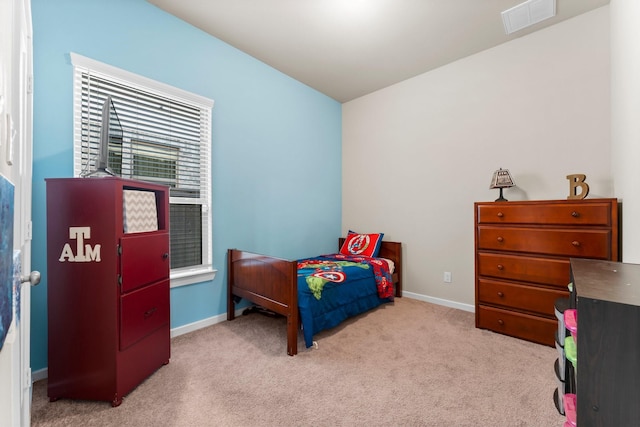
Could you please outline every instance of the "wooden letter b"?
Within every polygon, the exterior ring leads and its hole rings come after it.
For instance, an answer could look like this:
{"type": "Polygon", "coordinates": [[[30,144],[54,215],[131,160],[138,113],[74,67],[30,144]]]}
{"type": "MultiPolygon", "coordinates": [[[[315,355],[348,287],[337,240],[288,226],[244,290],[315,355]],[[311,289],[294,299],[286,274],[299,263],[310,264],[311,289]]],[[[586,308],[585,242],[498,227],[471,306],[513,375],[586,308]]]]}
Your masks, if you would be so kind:
{"type": "Polygon", "coordinates": [[[570,187],[570,193],[567,199],[584,199],[588,195],[589,191],[589,187],[585,180],[587,175],[581,174],[573,174],[566,177],[569,181],[570,187]],[[580,194],[577,193],[578,186],[581,190],[580,194]]]}

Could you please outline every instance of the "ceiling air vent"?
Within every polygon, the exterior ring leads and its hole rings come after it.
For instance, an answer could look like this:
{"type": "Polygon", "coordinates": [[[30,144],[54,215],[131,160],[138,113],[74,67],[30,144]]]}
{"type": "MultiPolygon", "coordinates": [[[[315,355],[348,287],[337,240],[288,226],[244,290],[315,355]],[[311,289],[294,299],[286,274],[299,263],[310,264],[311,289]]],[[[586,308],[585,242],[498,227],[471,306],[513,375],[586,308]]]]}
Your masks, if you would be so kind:
{"type": "Polygon", "coordinates": [[[506,34],[510,34],[554,16],[556,12],[556,0],[528,0],[522,3],[502,12],[502,17],[506,34]]]}

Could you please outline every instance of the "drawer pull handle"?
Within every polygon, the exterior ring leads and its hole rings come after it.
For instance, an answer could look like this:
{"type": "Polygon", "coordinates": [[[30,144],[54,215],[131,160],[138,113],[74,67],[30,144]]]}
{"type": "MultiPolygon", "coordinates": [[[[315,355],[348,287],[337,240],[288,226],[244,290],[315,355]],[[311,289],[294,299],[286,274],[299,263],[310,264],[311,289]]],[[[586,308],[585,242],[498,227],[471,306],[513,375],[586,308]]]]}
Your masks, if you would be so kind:
{"type": "Polygon", "coordinates": [[[153,307],[152,309],[147,310],[144,314],[144,319],[148,319],[150,317],[157,311],[157,307],[153,307]]]}
{"type": "Polygon", "coordinates": [[[497,215],[500,219],[501,218],[505,215],[501,212],[498,212],[497,215]]]}
{"type": "Polygon", "coordinates": [[[504,321],[502,319],[498,319],[498,324],[500,325],[504,325],[504,321]]]}
{"type": "Polygon", "coordinates": [[[573,217],[577,218],[581,216],[580,215],[578,212],[574,211],[571,213],[572,217],[573,217]]]}
{"type": "Polygon", "coordinates": [[[505,297],[504,296],[503,292],[499,292],[501,291],[497,292],[497,295],[501,298],[505,297]]]}
{"type": "Polygon", "coordinates": [[[503,270],[504,268],[505,267],[501,264],[498,264],[497,267],[498,270],[503,270]]]}
{"type": "Polygon", "coordinates": [[[580,246],[580,242],[578,241],[573,241],[572,244],[574,247],[578,247],[580,246]]]}
{"type": "Polygon", "coordinates": [[[499,236],[498,238],[497,236],[497,241],[499,242],[503,242],[504,240],[505,239],[501,236],[499,236]]]}

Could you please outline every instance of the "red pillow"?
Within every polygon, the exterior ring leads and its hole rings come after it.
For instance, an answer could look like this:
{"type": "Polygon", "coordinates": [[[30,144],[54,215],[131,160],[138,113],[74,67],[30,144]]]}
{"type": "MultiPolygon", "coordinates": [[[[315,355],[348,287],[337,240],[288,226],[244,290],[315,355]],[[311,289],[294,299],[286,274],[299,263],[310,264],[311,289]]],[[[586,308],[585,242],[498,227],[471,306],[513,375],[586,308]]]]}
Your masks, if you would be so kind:
{"type": "Polygon", "coordinates": [[[349,231],[349,232],[340,250],[340,253],[348,255],[353,255],[371,257],[377,257],[378,255],[383,237],[383,233],[371,234],[360,234],[349,231]]]}

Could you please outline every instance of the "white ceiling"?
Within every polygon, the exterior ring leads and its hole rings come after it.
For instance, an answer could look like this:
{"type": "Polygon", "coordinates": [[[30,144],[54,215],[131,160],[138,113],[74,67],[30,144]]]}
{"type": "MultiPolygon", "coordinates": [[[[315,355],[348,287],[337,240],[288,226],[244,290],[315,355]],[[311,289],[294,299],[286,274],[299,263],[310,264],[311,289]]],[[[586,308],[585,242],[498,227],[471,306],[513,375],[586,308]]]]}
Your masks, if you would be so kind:
{"type": "Polygon", "coordinates": [[[525,0],[147,0],[151,3],[282,72],[341,102],[348,101],[470,55],[492,47],[607,4],[610,0],[556,0],[556,16],[533,26],[506,36],[500,13],[525,0]]]}

